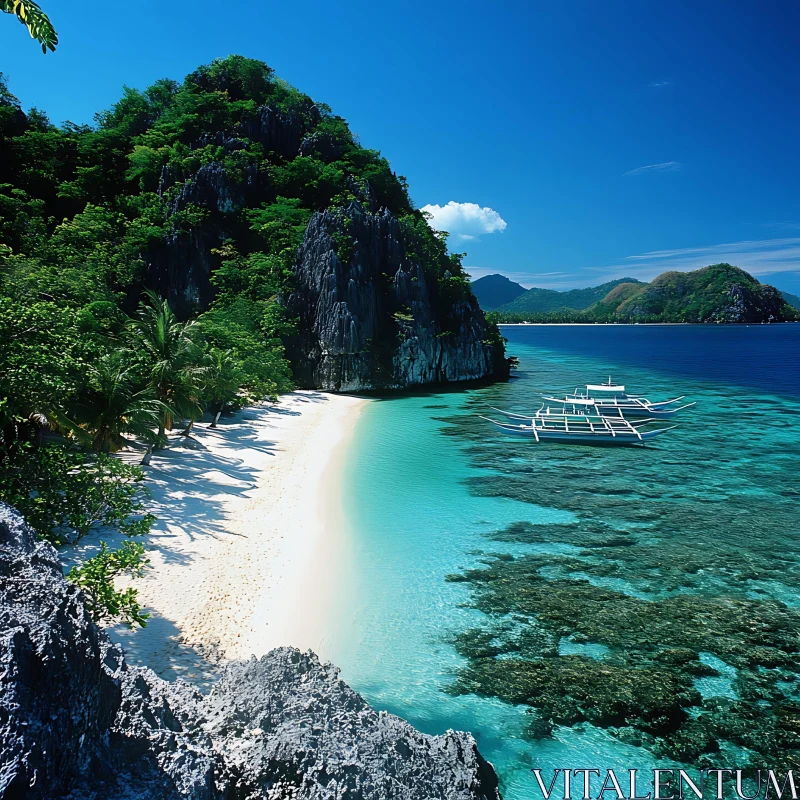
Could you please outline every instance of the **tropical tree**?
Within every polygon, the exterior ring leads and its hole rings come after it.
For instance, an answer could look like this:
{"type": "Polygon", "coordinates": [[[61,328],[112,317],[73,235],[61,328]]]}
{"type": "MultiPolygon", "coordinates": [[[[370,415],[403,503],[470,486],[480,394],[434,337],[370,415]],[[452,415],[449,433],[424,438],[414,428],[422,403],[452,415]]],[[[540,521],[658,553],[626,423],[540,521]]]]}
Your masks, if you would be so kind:
{"type": "Polygon", "coordinates": [[[209,352],[207,369],[203,382],[203,397],[214,416],[210,428],[216,428],[219,417],[227,405],[239,398],[242,385],[244,381],[244,375],[239,361],[232,350],[222,350],[215,348],[209,352]]]}
{"type": "Polygon", "coordinates": [[[88,432],[93,449],[100,452],[115,452],[128,444],[124,434],[129,434],[150,443],[155,443],[154,429],[159,426],[162,413],[170,411],[162,402],[158,400],[152,387],[137,390],[135,371],[132,365],[125,360],[130,354],[123,351],[115,351],[88,367],[88,386],[77,403],[74,415],[81,428],[88,432]]]}
{"type": "Polygon", "coordinates": [[[42,52],[46,54],[48,49],[53,52],[58,42],[58,36],[49,18],[37,3],[30,0],[0,0],[0,11],[15,15],[20,22],[26,26],[32,38],[36,39],[42,45],[42,52]]]}
{"type": "Polygon", "coordinates": [[[180,322],[166,300],[147,290],[137,318],[132,323],[133,349],[141,354],[148,377],[148,382],[160,404],[158,426],[158,445],[164,444],[166,430],[172,430],[174,416],[179,415],[193,419],[201,414],[200,396],[202,381],[206,371],[203,360],[201,331],[198,322],[180,322]]]}

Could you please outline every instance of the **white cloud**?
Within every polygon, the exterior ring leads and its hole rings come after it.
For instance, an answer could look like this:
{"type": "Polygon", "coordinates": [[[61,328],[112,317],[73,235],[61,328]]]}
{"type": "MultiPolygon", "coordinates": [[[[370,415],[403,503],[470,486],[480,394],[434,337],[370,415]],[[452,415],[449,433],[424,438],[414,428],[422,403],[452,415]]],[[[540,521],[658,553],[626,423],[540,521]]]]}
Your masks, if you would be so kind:
{"type": "Polygon", "coordinates": [[[481,207],[474,203],[461,203],[450,200],[446,205],[442,206],[430,204],[423,206],[421,210],[431,215],[430,223],[433,228],[440,231],[446,231],[463,241],[473,240],[484,234],[504,231],[508,225],[496,211],[488,207],[481,207]]]}
{"type": "Polygon", "coordinates": [[[762,223],[762,227],[766,227],[773,228],[777,230],[796,230],[800,229],[800,222],[792,222],[778,221],[776,222],[770,222],[762,223]]]}
{"type": "Polygon", "coordinates": [[[671,80],[663,80],[661,81],[654,81],[649,84],[650,88],[651,87],[659,88],[664,87],[671,85],[671,80]]]}
{"type": "Polygon", "coordinates": [[[624,173],[624,176],[631,176],[648,173],[663,172],[675,171],[681,168],[681,163],[674,161],[670,161],[657,164],[647,165],[630,170],[624,173]]]}

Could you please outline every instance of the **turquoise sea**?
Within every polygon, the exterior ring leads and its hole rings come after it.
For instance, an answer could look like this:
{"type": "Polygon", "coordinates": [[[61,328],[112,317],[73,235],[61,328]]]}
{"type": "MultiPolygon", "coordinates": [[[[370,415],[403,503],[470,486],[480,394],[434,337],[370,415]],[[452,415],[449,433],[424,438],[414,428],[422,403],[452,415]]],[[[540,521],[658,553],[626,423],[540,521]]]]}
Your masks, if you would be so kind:
{"type": "MultiPolygon", "coordinates": [[[[660,760],[728,767],[760,763],[754,745],[735,727],[744,716],[750,729],[776,730],[775,717],[799,719],[800,539],[800,325],[769,326],[505,326],[509,352],[520,360],[514,380],[491,387],[383,399],[369,404],[358,423],[346,474],[344,504],[355,563],[338,630],[331,631],[331,659],[342,667],[343,677],[373,705],[400,715],[425,732],[468,729],[499,772],[505,798],[540,797],[530,768],[648,768],[660,760]],[[618,666],[622,681],[651,668],[683,687],[685,758],[676,758],[675,738],[665,751],[657,736],[592,716],[596,682],[580,702],[588,720],[557,720],[549,737],[531,737],[529,706],[497,699],[505,691],[455,694],[447,691],[470,662],[455,649],[456,636],[485,629],[501,644],[475,660],[488,686],[516,657],[536,661],[540,650],[569,687],[574,666],[594,680],[596,665],[618,666]],[[534,444],[504,437],[476,417],[491,406],[523,411],[539,408],[538,392],[568,389],[610,378],[656,400],[685,394],[698,405],[682,414],[679,427],[644,449],[534,444]],[[524,594],[528,574],[541,594],[508,612],[519,598],[484,594],[502,584],[524,594]],[[471,568],[491,568],[493,581],[446,580],[471,568]],[[542,604],[544,627],[536,630],[537,603],[542,604]],[[626,613],[642,635],[631,639],[626,613]]],[[[788,746],[786,739],[769,743],[778,752],[788,746]]]]}

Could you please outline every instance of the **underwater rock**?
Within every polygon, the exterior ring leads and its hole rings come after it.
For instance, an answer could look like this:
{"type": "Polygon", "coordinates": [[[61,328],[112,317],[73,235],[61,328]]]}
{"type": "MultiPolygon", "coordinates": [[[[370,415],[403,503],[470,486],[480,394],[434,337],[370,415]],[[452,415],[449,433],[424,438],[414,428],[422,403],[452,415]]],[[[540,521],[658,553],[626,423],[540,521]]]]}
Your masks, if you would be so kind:
{"type": "Polygon", "coordinates": [[[424,735],[396,716],[374,710],[339,678],[338,669],[294,648],[277,648],[262,658],[229,666],[206,697],[184,682],[165,682],[148,669],[128,666],[123,654],[89,618],[78,590],[64,579],[54,547],[39,540],[14,510],[0,503],[0,637],[2,641],[0,681],[0,797],[39,800],[62,797],[74,800],[244,800],[290,798],[317,800],[343,796],[364,798],[500,800],[493,767],[482,758],[471,734],[450,731],[440,736],[424,735]]]}

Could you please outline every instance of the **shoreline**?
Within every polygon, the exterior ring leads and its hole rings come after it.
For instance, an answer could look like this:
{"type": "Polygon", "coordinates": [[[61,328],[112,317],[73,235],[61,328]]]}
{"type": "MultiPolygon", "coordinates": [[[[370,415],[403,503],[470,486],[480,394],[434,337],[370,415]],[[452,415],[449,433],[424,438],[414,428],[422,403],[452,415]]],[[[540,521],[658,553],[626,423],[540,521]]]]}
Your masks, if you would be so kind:
{"type": "MultiPolygon", "coordinates": [[[[345,581],[347,550],[340,496],[342,468],[356,421],[367,400],[352,396],[301,390],[282,397],[279,405],[248,407],[220,421],[218,429],[196,426],[190,439],[173,438],[168,450],[156,454],[146,471],[151,497],[146,506],[159,518],[144,541],[151,563],[143,578],[123,584],[137,587],[142,608],[152,614],[145,628],[132,630],[123,625],[108,626],[108,633],[124,648],[129,663],[147,666],[166,679],[182,678],[203,685],[212,681],[221,662],[259,657],[281,644],[314,650],[324,658],[326,622],[335,610],[335,599],[345,581]]],[[[93,535],[80,543],[88,555],[101,537],[113,544],[123,536],[93,535]]]]}
{"type": "Polygon", "coordinates": [[[649,327],[685,326],[704,327],[739,327],[796,324],[800,324],[794,321],[786,321],[784,322],[770,322],[714,323],[671,322],[653,323],[593,323],[589,322],[585,323],[538,323],[510,323],[498,322],[498,327],[524,327],[547,326],[572,326],[595,327],[599,326],[610,327],[649,327]]]}

